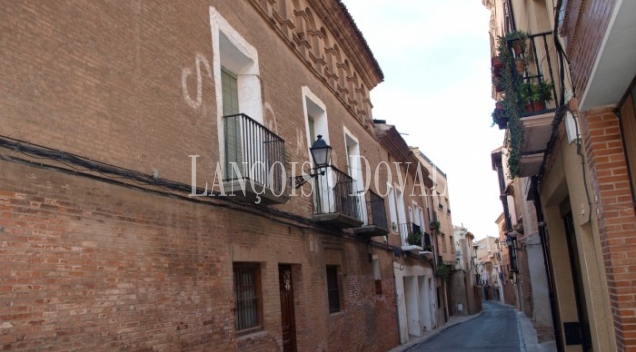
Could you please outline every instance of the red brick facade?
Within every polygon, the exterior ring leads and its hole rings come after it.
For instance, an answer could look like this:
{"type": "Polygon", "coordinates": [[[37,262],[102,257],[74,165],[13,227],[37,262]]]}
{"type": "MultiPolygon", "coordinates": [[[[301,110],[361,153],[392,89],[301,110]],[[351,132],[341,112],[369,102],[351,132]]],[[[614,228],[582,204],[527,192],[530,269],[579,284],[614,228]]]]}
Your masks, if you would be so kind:
{"type": "MultiPolygon", "coordinates": [[[[634,297],[634,256],[636,252],[636,242],[633,238],[636,233],[636,217],[629,176],[619,119],[613,107],[597,107],[580,113],[581,128],[597,211],[598,224],[607,280],[617,346],[620,351],[636,350],[636,301],[634,297]]],[[[617,1],[607,0],[569,1],[563,34],[565,38],[575,90],[578,97],[582,96],[588,85],[594,64],[601,52],[601,43],[609,27],[609,22],[617,1]]],[[[614,97],[617,102],[621,97],[614,97]]]]}
{"type": "Polygon", "coordinates": [[[572,75],[573,85],[576,89],[576,93],[580,98],[586,89],[597,55],[601,48],[603,37],[608,27],[611,14],[616,2],[615,0],[569,0],[567,3],[566,15],[565,20],[560,29],[560,33],[565,39],[566,52],[568,56],[572,75]]]}
{"type": "MultiPolygon", "coordinates": [[[[212,350],[274,351],[280,348],[280,322],[277,262],[292,263],[297,269],[294,273],[298,350],[350,351],[355,350],[383,351],[397,345],[394,289],[390,273],[383,273],[383,294],[377,296],[365,245],[323,234],[313,229],[304,230],[256,215],[234,210],[191,203],[31,167],[3,162],[3,185],[0,198],[0,251],[2,262],[0,273],[0,296],[3,302],[0,338],[4,350],[101,351],[122,349],[207,351],[212,350]],[[232,277],[232,259],[262,262],[264,326],[262,332],[238,338],[234,336],[232,277]],[[320,246],[339,246],[347,259],[343,297],[346,309],[342,314],[329,315],[324,287],[325,275],[319,250],[310,248],[312,240],[320,246]],[[248,258],[239,258],[231,252],[248,249],[248,258]]],[[[390,254],[379,253],[381,262],[391,263],[390,254]]]]}
{"type": "Polygon", "coordinates": [[[636,274],[634,274],[635,263],[633,258],[636,254],[636,217],[634,211],[634,201],[631,195],[630,182],[619,127],[619,120],[613,108],[608,107],[588,111],[582,115],[582,129],[591,176],[598,213],[597,214],[611,304],[618,347],[624,352],[636,345],[636,301],[634,297],[636,274]]]}
{"type": "MultiPolygon", "coordinates": [[[[394,247],[400,247],[400,236],[389,236],[387,246],[372,246],[351,234],[311,223],[314,204],[310,197],[291,197],[286,204],[275,206],[246,204],[230,199],[199,197],[79,167],[71,162],[35,157],[10,148],[0,148],[0,319],[0,345],[3,350],[96,351],[119,350],[152,351],[282,351],[281,315],[278,264],[292,264],[297,351],[385,351],[399,344],[393,275],[394,247]],[[240,337],[235,332],[233,262],[259,263],[262,289],[262,330],[240,337]],[[332,264],[340,266],[342,312],[329,314],[325,266],[332,264]],[[379,256],[382,292],[378,295],[370,257],[379,256]]],[[[201,155],[197,162],[198,186],[212,184],[215,167],[220,158],[217,120],[216,83],[204,62],[212,67],[210,1],[174,2],[4,2],[0,6],[0,114],[1,136],[77,155],[132,172],[157,176],[157,180],[189,185],[191,178],[191,155],[201,155]]],[[[286,161],[309,161],[301,87],[306,87],[326,104],[334,165],[347,170],[343,125],[359,141],[361,154],[368,158],[371,168],[390,159],[374,136],[368,93],[383,77],[338,1],[307,1],[315,10],[297,12],[292,1],[285,1],[287,17],[269,1],[220,1],[211,4],[258,52],[264,125],[286,141],[286,161]],[[349,39],[337,49],[342,38],[330,32],[340,25],[349,39]],[[324,21],[341,21],[320,25],[319,10],[335,13],[324,21]]],[[[385,194],[386,174],[381,173],[378,190],[371,181],[372,190],[385,194]]],[[[406,196],[404,201],[425,206],[422,198],[406,196]]],[[[414,180],[409,176],[407,191],[413,188],[414,180]]]]}

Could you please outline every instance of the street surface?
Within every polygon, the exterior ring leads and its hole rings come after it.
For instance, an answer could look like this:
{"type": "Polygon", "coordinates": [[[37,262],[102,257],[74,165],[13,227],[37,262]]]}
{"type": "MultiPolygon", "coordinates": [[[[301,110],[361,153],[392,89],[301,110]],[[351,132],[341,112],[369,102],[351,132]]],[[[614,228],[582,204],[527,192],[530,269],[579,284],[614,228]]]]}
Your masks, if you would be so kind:
{"type": "Polygon", "coordinates": [[[445,352],[481,351],[498,352],[517,352],[521,351],[515,310],[511,308],[487,301],[483,301],[483,315],[469,321],[450,327],[431,339],[408,349],[408,352],[426,352],[428,351],[445,352]]]}

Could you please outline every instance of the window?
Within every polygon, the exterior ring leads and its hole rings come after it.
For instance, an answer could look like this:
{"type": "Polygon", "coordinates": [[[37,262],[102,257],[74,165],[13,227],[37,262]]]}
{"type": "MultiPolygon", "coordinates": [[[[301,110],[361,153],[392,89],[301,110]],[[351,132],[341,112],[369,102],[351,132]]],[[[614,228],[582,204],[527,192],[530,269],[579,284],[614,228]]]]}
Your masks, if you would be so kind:
{"type": "Polygon", "coordinates": [[[390,212],[391,230],[397,232],[398,229],[397,210],[394,191],[392,186],[388,184],[387,184],[389,203],[390,212]]]}
{"type": "Polygon", "coordinates": [[[360,146],[357,138],[350,133],[346,127],[343,127],[344,131],[345,150],[347,159],[347,167],[349,176],[353,179],[353,190],[357,195],[359,204],[358,215],[365,225],[368,224],[368,218],[364,188],[363,174],[360,156],[360,146]]]}
{"type": "Polygon", "coordinates": [[[450,246],[451,252],[454,252],[455,251],[455,247],[454,238],[451,234],[450,239],[450,246]]]}
{"type": "Polygon", "coordinates": [[[329,139],[328,122],[326,110],[326,106],[308,87],[304,86],[302,88],[303,104],[304,115],[306,119],[306,131],[308,154],[310,156],[309,150],[316,139],[318,135],[322,135],[322,139],[329,144],[329,139]]]}
{"type": "Polygon", "coordinates": [[[329,313],[335,313],[341,311],[340,300],[340,295],[338,273],[338,266],[329,265],[326,269],[327,277],[327,284],[329,307],[329,313]]]}
{"type": "Polygon", "coordinates": [[[230,71],[223,66],[221,69],[221,74],[223,105],[223,115],[225,116],[237,114],[241,111],[239,109],[238,86],[238,82],[236,74],[230,71]]]}
{"type": "Polygon", "coordinates": [[[309,135],[309,143],[314,144],[312,143],[316,140],[315,127],[315,120],[311,115],[307,115],[309,135]]]}
{"type": "Polygon", "coordinates": [[[213,53],[213,74],[215,82],[215,93],[219,107],[218,112],[219,121],[224,116],[240,113],[244,113],[257,122],[262,123],[263,117],[263,110],[261,92],[260,72],[258,62],[258,54],[255,48],[243,38],[241,34],[232,27],[215,9],[211,7],[210,12],[213,53]],[[228,104],[227,99],[232,100],[228,104]]]}
{"type": "Polygon", "coordinates": [[[243,333],[253,331],[261,327],[261,301],[260,272],[259,265],[255,263],[234,263],[233,269],[234,275],[235,301],[235,318],[236,322],[235,327],[237,332],[243,333]]]}

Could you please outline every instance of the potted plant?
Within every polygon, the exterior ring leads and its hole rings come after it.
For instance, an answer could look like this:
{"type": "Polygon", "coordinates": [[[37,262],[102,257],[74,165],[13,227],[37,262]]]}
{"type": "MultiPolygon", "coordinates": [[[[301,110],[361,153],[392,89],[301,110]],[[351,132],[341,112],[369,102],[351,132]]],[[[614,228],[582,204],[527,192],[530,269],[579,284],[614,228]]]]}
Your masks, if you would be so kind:
{"type": "Polygon", "coordinates": [[[493,77],[493,84],[497,93],[505,91],[505,87],[503,83],[503,79],[500,77],[493,77]]]}
{"type": "Polygon", "coordinates": [[[407,238],[407,243],[408,241],[409,245],[422,246],[422,236],[421,232],[416,232],[418,233],[413,233],[409,234],[407,238]]]}
{"type": "Polygon", "coordinates": [[[500,47],[503,43],[507,48],[511,47],[516,57],[526,53],[527,45],[528,34],[525,32],[517,30],[508,33],[503,37],[499,37],[504,40],[504,43],[500,42],[500,47]]]}
{"type": "Polygon", "coordinates": [[[452,273],[452,268],[451,266],[444,263],[440,263],[437,267],[436,272],[435,271],[436,276],[441,278],[446,281],[449,279],[452,273]]]}
{"type": "Polygon", "coordinates": [[[439,229],[440,225],[440,222],[436,220],[437,221],[432,221],[430,224],[430,228],[433,229],[439,229]]]}
{"type": "Polygon", "coordinates": [[[526,68],[527,64],[526,66],[527,59],[524,57],[516,57],[515,60],[515,66],[516,70],[519,75],[523,75],[525,72],[526,68]]]}
{"type": "Polygon", "coordinates": [[[504,64],[498,56],[496,56],[491,59],[491,67],[493,75],[493,76],[498,78],[501,77],[501,70],[503,69],[504,65],[504,64]]]}
{"type": "Polygon", "coordinates": [[[497,100],[496,105],[496,106],[491,115],[492,117],[492,123],[491,127],[495,125],[499,126],[500,131],[506,129],[509,118],[508,114],[505,108],[504,107],[503,102],[497,100]]]}
{"type": "Polygon", "coordinates": [[[397,224],[394,222],[391,223],[391,228],[393,231],[397,231],[397,224]]]}
{"type": "Polygon", "coordinates": [[[546,103],[552,101],[552,94],[554,87],[553,83],[542,82],[538,83],[524,82],[519,87],[522,103],[525,104],[525,108],[526,112],[537,112],[546,110],[546,103]]]}

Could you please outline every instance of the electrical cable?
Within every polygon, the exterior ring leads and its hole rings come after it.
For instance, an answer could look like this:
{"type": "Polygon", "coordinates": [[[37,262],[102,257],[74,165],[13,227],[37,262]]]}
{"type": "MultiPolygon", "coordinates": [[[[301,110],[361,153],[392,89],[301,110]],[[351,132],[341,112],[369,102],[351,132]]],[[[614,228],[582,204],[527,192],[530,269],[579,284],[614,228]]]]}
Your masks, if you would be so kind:
{"type": "MultiPolygon", "coordinates": [[[[214,193],[215,197],[196,198],[154,189],[149,189],[142,186],[152,186],[164,188],[176,192],[185,192],[189,194],[194,190],[198,193],[203,193],[203,189],[180,183],[156,178],[133,170],[129,170],[105,163],[94,161],[78,155],[53,149],[6,136],[0,136],[0,147],[11,151],[20,153],[37,160],[49,160],[58,162],[68,167],[69,169],[53,165],[41,163],[4,154],[0,154],[0,159],[7,161],[81,177],[155,195],[216,207],[220,207],[243,212],[304,230],[316,230],[333,236],[342,237],[357,242],[362,242],[359,237],[320,227],[316,227],[312,221],[301,216],[269,208],[257,207],[248,203],[235,201],[230,197],[222,195],[218,192],[214,193]],[[78,166],[88,171],[84,171],[74,166],[78,166]],[[133,181],[136,185],[124,181],[133,181]]],[[[400,247],[369,240],[368,242],[371,246],[391,252],[401,251],[400,247]]],[[[407,251],[416,258],[420,257],[407,251]]]]}

